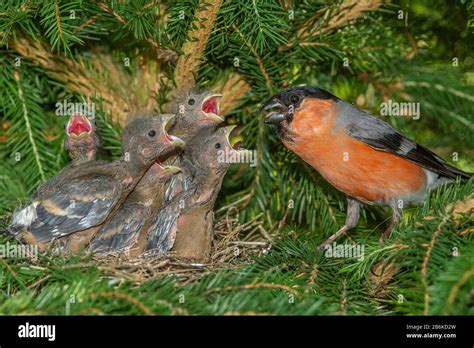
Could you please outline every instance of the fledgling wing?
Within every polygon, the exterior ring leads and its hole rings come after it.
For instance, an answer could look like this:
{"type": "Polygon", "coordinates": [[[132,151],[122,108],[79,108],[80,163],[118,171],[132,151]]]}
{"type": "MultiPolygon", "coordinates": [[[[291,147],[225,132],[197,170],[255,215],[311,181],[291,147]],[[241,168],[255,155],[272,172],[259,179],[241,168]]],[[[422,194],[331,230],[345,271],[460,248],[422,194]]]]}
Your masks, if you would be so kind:
{"type": "Polygon", "coordinates": [[[97,253],[101,254],[125,252],[131,248],[137,240],[140,230],[142,227],[150,212],[150,209],[142,204],[138,203],[128,203],[115,212],[112,218],[105,223],[101,228],[90,244],[89,249],[97,253]]]}
{"type": "Polygon", "coordinates": [[[185,174],[181,172],[174,175],[169,179],[165,193],[165,202],[170,202],[176,197],[183,192],[186,192],[189,188],[189,180],[185,174]]]}
{"type": "Polygon", "coordinates": [[[27,229],[38,242],[46,243],[54,239],[58,238],[98,225],[104,221],[121,196],[122,190],[122,185],[116,180],[110,177],[103,176],[99,176],[85,180],[74,180],[64,184],[56,191],[40,198],[31,204],[35,207],[35,217],[27,229]]]}
{"type": "Polygon", "coordinates": [[[346,133],[350,136],[361,141],[375,149],[381,151],[390,152],[407,159],[429,170],[449,179],[455,179],[458,177],[469,179],[470,175],[452,166],[433,152],[402,135],[397,129],[385,122],[357,109],[351,104],[345,103],[348,110],[343,111],[346,133]]]}
{"type": "Polygon", "coordinates": [[[159,255],[168,252],[173,246],[176,235],[177,225],[177,220],[179,216],[179,207],[175,204],[172,203],[161,209],[152,219],[147,232],[147,237],[148,241],[146,249],[147,250],[146,255],[159,255]]]}

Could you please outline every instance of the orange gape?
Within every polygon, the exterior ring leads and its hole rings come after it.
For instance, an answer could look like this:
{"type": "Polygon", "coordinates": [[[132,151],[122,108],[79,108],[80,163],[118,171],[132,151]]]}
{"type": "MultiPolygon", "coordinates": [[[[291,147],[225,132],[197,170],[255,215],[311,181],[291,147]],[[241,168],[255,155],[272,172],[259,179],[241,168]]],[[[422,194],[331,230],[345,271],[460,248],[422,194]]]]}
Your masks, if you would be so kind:
{"type": "Polygon", "coordinates": [[[303,101],[300,112],[295,113],[292,122],[292,134],[294,142],[284,141],[286,146],[314,168],[331,184],[339,190],[352,197],[364,202],[385,202],[410,196],[423,189],[426,184],[426,175],[421,167],[403,158],[393,154],[376,150],[365,144],[347,135],[343,129],[335,131],[333,128],[335,119],[334,102],[330,100],[307,99],[303,101]]]}

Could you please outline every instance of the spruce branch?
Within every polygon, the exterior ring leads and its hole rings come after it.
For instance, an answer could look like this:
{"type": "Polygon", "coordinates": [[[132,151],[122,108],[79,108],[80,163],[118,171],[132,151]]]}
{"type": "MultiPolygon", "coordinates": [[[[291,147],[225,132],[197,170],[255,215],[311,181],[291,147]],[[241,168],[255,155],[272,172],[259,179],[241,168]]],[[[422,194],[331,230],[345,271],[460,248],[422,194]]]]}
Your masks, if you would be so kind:
{"type": "Polygon", "coordinates": [[[436,241],[441,232],[443,227],[447,221],[447,217],[444,217],[434,232],[429,245],[426,252],[421,270],[421,275],[422,283],[424,291],[424,309],[423,311],[424,315],[427,315],[429,311],[429,295],[427,283],[427,272],[428,264],[430,260],[430,256],[433,248],[434,248],[436,241]]]}
{"type": "Polygon", "coordinates": [[[187,41],[182,45],[181,53],[176,66],[174,74],[174,79],[177,90],[176,92],[183,92],[192,89],[195,84],[195,75],[202,61],[207,42],[212,32],[217,15],[222,4],[222,0],[201,0],[195,14],[195,18],[190,30],[187,35],[187,41]]]}
{"type": "Polygon", "coordinates": [[[20,75],[18,71],[14,71],[14,78],[17,84],[18,92],[18,97],[20,104],[21,111],[24,121],[26,128],[26,130],[33,154],[40,178],[43,183],[46,179],[45,172],[43,168],[43,165],[41,161],[40,156],[36,142],[35,137],[33,134],[32,126],[30,122],[30,117],[26,101],[24,95],[23,87],[20,79],[20,75]]]}
{"type": "MultiPolygon", "coordinates": [[[[169,49],[164,48],[159,46],[155,40],[146,34],[134,34],[138,38],[143,38],[155,49],[157,59],[161,59],[165,61],[175,61],[177,58],[177,53],[169,49]]],[[[126,21],[123,17],[111,8],[109,6],[105,1],[100,1],[98,4],[99,8],[105,12],[110,14],[120,23],[126,28],[132,27],[131,23],[126,21]]],[[[154,2],[147,5],[148,6],[155,6],[154,2]]]]}
{"type": "Polygon", "coordinates": [[[222,94],[223,96],[221,102],[221,110],[222,114],[227,114],[235,108],[242,102],[241,99],[243,96],[251,90],[251,86],[246,82],[240,74],[233,72],[227,76],[226,80],[221,80],[212,87],[213,90],[222,94]]]}
{"type": "Polygon", "coordinates": [[[302,23],[298,26],[297,37],[308,36],[315,36],[323,34],[327,35],[331,33],[336,29],[361,16],[366,12],[373,10],[381,6],[382,2],[378,0],[365,0],[361,1],[357,0],[342,1],[339,5],[325,7],[315,13],[315,15],[302,23]],[[322,15],[322,17],[323,23],[320,22],[322,15]]]}
{"type": "Polygon", "coordinates": [[[136,68],[138,76],[134,80],[122,69],[118,69],[119,64],[113,61],[110,55],[104,55],[99,51],[91,52],[90,57],[92,63],[98,72],[106,71],[110,74],[107,78],[90,70],[86,61],[80,57],[76,60],[69,59],[51,54],[46,45],[27,37],[23,36],[9,42],[9,46],[25,58],[33,62],[45,70],[49,76],[63,84],[72,92],[94,99],[102,99],[105,109],[110,111],[114,119],[123,125],[127,122],[128,115],[141,108],[152,109],[156,107],[156,102],[151,94],[158,90],[160,74],[158,63],[151,63],[136,68]],[[140,89],[143,93],[130,94],[130,86],[140,89]],[[144,93],[148,93],[150,98],[142,98],[144,93]]]}
{"type": "Polygon", "coordinates": [[[58,0],[54,0],[43,4],[40,9],[39,14],[42,18],[40,22],[45,30],[45,37],[49,39],[53,51],[61,52],[65,55],[73,55],[69,45],[78,44],[82,45],[84,41],[73,33],[77,30],[77,27],[68,17],[71,11],[81,8],[80,1],[73,1],[60,5],[58,0]]]}
{"type": "Polygon", "coordinates": [[[232,25],[232,28],[237,32],[240,37],[242,41],[248,48],[255,58],[257,62],[259,68],[265,80],[265,85],[268,93],[272,95],[273,89],[273,85],[270,77],[264,65],[261,57],[258,53],[257,51],[246,38],[240,30],[234,25],[232,25]]]}

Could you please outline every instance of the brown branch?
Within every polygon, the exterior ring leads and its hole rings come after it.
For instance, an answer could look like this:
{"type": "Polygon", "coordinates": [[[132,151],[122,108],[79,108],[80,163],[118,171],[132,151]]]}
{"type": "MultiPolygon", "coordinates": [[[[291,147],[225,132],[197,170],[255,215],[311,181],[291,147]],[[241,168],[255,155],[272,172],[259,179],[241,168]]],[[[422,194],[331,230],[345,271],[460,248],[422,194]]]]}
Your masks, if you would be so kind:
{"type": "Polygon", "coordinates": [[[440,224],[438,226],[436,230],[433,235],[427,250],[423,263],[421,272],[422,278],[422,282],[424,290],[424,315],[427,315],[429,310],[429,296],[427,284],[427,269],[430,258],[431,253],[434,247],[436,241],[440,234],[442,230],[443,225],[447,222],[447,217],[444,217],[440,224]]]}
{"type": "Polygon", "coordinates": [[[262,60],[260,56],[256,50],[248,41],[238,28],[233,23],[232,28],[238,33],[242,40],[249,49],[256,59],[257,63],[262,74],[266,82],[267,91],[271,94],[273,90],[271,79],[266,70],[262,60]]]}
{"type": "Polygon", "coordinates": [[[160,87],[160,80],[161,74],[159,62],[154,60],[142,62],[144,64],[131,64],[132,74],[127,73],[122,65],[117,63],[110,55],[96,49],[90,51],[90,60],[88,65],[80,56],[75,60],[56,55],[50,51],[48,45],[25,36],[17,36],[16,40],[10,37],[9,48],[15,51],[20,55],[43,68],[50,77],[62,83],[71,91],[96,100],[102,99],[104,110],[111,113],[113,120],[125,125],[130,114],[138,110],[152,110],[157,106],[154,95],[160,87]],[[89,68],[92,64],[93,69],[89,68]]]}
{"type": "Polygon", "coordinates": [[[188,38],[182,47],[182,53],[179,58],[175,69],[174,76],[175,83],[177,87],[175,94],[185,92],[193,88],[195,84],[195,76],[203,57],[205,48],[212,31],[217,15],[223,0],[201,0],[199,4],[195,19],[187,36],[188,38]]]}
{"type": "Polygon", "coordinates": [[[104,2],[100,2],[98,5],[103,11],[113,15],[117,20],[125,26],[127,25],[127,23],[119,14],[114,11],[104,2]]]}
{"type": "Polygon", "coordinates": [[[101,97],[107,110],[111,111],[115,120],[124,121],[126,117],[126,111],[130,111],[131,107],[123,96],[112,93],[102,79],[94,77],[90,70],[86,68],[84,62],[79,62],[59,56],[55,55],[48,50],[46,45],[39,41],[33,40],[24,36],[17,36],[16,40],[10,38],[9,43],[9,47],[25,58],[30,60],[44,69],[50,77],[63,83],[69,89],[73,92],[78,93],[87,97],[101,97]]]}
{"type": "Polygon", "coordinates": [[[474,267],[471,267],[468,271],[464,273],[460,280],[454,285],[450,292],[448,299],[448,307],[445,314],[449,315],[450,309],[455,300],[458,293],[460,289],[470,278],[474,276],[474,267]]]}
{"type": "Polygon", "coordinates": [[[302,23],[299,27],[300,28],[297,34],[297,37],[301,37],[307,34],[309,36],[313,36],[321,34],[327,34],[344,25],[348,22],[362,16],[367,11],[374,10],[383,4],[378,0],[350,0],[341,3],[340,5],[327,7],[317,12],[314,17],[311,18],[302,23]],[[335,10],[336,14],[323,26],[312,31],[314,24],[322,15],[326,17],[331,10],[335,10]]]}
{"type": "Polygon", "coordinates": [[[241,99],[245,94],[251,90],[251,86],[244,80],[242,76],[237,73],[230,73],[224,81],[224,79],[220,81],[213,86],[212,90],[221,93],[223,96],[220,104],[221,106],[220,112],[225,115],[227,113],[231,111],[239,105],[241,99]]]}
{"type": "Polygon", "coordinates": [[[237,290],[247,289],[266,288],[278,289],[286,291],[294,295],[295,296],[299,297],[302,295],[298,291],[288,286],[282,284],[266,283],[256,283],[254,284],[247,284],[236,286],[229,286],[220,288],[216,288],[210,289],[204,292],[203,295],[206,295],[217,292],[223,292],[237,290]]]}
{"type": "MultiPolygon", "coordinates": [[[[166,61],[175,61],[177,57],[177,53],[169,49],[160,48],[157,43],[152,39],[148,37],[146,40],[155,50],[157,54],[157,58],[162,59],[166,61]]],[[[114,16],[119,22],[125,26],[128,25],[127,21],[116,12],[108,6],[108,4],[104,2],[99,2],[98,6],[104,11],[114,16]]]]}
{"type": "Polygon", "coordinates": [[[136,306],[141,310],[147,315],[151,316],[155,314],[142,302],[135,298],[130,295],[126,294],[116,291],[106,291],[97,295],[95,294],[91,294],[91,298],[105,297],[105,298],[109,297],[121,299],[125,300],[131,303],[136,306]]]}
{"type": "Polygon", "coordinates": [[[98,17],[99,16],[95,15],[93,16],[87,20],[77,28],[73,31],[74,36],[75,35],[83,29],[95,21],[98,17]]]}
{"type": "Polygon", "coordinates": [[[4,259],[0,257],[0,261],[12,275],[17,281],[17,274],[4,259]]]}
{"type": "Polygon", "coordinates": [[[58,31],[62,39],[63,35],[60,18],[59,11],[59,5],[58,0],[55,0],[55,16],[58,28],[58,31]]]}

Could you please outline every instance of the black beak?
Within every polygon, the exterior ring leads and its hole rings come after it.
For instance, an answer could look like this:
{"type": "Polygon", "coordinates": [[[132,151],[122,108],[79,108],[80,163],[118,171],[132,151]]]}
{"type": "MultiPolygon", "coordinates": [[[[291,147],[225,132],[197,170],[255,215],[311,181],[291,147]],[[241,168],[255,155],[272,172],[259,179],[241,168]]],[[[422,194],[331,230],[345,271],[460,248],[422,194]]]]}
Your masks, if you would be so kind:
{"type": "Polygon", "coordinates": [[[276,125],[285,120],[284,110],[286,110],[286,108],[279,100],[275,99],[273,99],[267,103],[262,107],[262,111],[269,111],[266,115],[265,118],[264,122],[268,124],[272,124],[276,125]],[[274,111],[270,111],[271,110],[275,110],[274,111]]]}
{"type": "Polygon", "coordinates": [[[280,123],[284,120],[285,120],[285,115],[281,113],[273,112],[270,113],[266,115],[264,122],[267,124],[272,124],[276,125],[280,123]]]}

